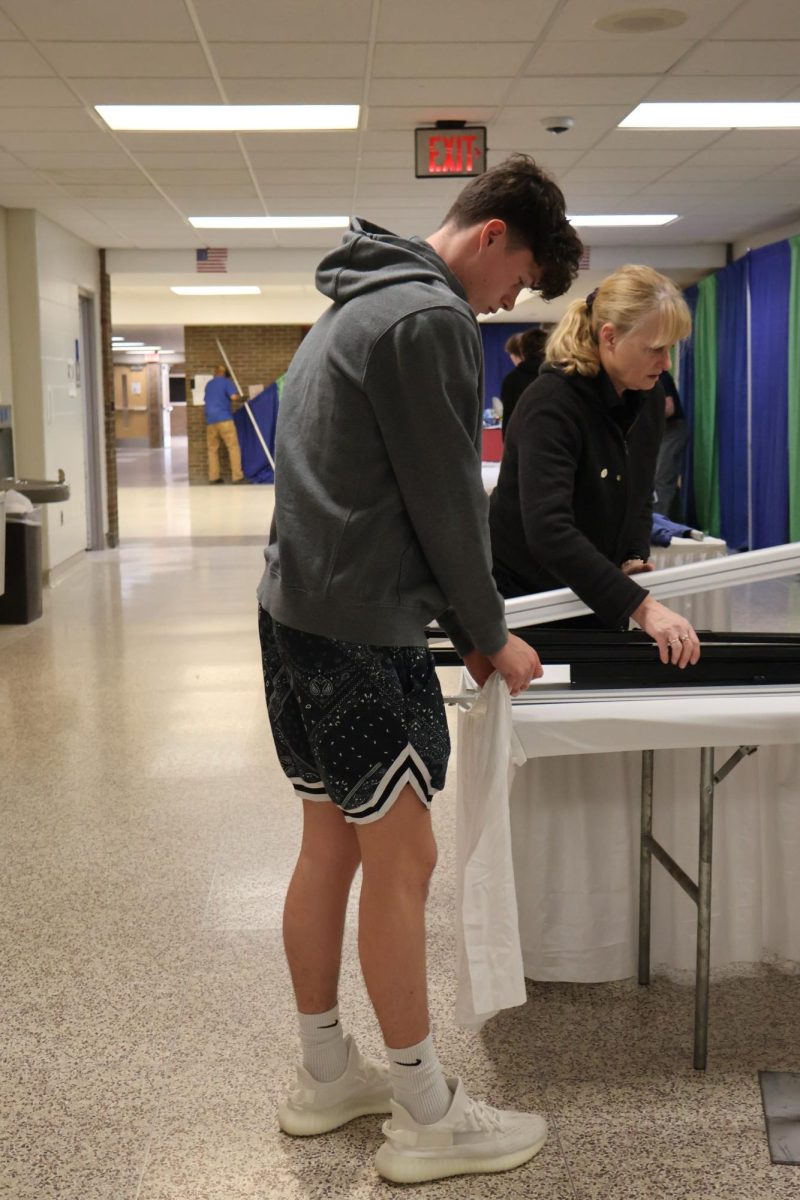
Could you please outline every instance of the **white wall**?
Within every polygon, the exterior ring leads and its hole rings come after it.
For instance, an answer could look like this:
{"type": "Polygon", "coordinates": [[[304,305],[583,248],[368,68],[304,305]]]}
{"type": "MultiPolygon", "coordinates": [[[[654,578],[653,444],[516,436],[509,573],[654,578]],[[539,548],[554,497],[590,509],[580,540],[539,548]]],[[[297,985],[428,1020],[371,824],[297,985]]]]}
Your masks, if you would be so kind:
{"type": "Polygon", "coordinates": [[[733,243],[733,254],[735,259],[741,258],[750,250],[759,248],[769,244],[781,241],[800,234],[800,219],[791,223],[770,228],[751,235],[745,239],[733,243]]]}
{"type": "MultiPolygon", "coordinates": [[[[95,302],[95,346],[100,347],[99,312],[99,258],[97,250],[32,210],[11,210],[8,215],[9,286],[15,411],[14,415],[17,474],[54,480],[63,469],[72,491],[68,502],[43,507],[43,566],[47,572],[87,548],[86,467],[84,399],[76,378],[76,342],[80,338],[79,292],[91,293],[95,302]]],[[[102,378],[99,356],[95,373],[99,382],[102,378]]]]}
{"type": "Polygon", "coordinates": [[[11,360],[11,342],[8,305],[7,300],[8,295],[7,238],[7,216],[5,208],[0,208],[0,406],[13,405],[13,394],[11,360]]]}

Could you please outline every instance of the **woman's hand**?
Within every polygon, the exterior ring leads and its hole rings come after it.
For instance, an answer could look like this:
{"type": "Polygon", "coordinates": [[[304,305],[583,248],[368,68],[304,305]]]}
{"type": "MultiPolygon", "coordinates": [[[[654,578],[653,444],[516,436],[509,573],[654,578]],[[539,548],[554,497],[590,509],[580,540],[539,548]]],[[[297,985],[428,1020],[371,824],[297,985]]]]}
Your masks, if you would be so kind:
{"type": "Polygon", "coordinates": [[[654,564],[638,558],[636,559],[630,559],[625,561],[620,568],[624,574],[629,576],[641,573],[653,571],[655,568],[654,564]]]}
{"type": "Polygon", "coordinates": [[[649,595],[632,614],[633,620],[658,644],[660,661],[665,664],[671,663],[682,669],[697,662],[700,658],[701,650],[699,640],[693,627],[686,619],[668,608],[649,595]]]}

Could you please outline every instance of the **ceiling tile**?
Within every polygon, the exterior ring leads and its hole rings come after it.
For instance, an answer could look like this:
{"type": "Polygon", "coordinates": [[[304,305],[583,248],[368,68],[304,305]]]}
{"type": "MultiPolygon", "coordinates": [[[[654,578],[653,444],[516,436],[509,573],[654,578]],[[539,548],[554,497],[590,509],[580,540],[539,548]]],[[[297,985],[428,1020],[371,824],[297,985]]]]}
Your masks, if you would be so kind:
{"type": "Polygon", "coordinates": [[[218,151],[231,153],[239,151],[236,135],[230,132],[188,132],[190,133],[137,131],[135,132],[119,132],[116,136],[134,155],[144,151],[189,153],[196,151],[211,153],[218,151]]]}
{"type": "Polygon", "coordinates": [[[617,147],[608,148],[604,146],[588,152],[581,160],[581,166],[604,168],[611,167],[662,166],[665,170],[672,165],[682,162],[692,155],[692,150],[684,148],[642,150],[638,149],[621,149],[617,147]]]}
{"type": "Polygon", "coordinates": [[[105,77],[89,78],[78,76],[69,80],[87,105],[108,104],[212,104],[221,102],[219,92],[214,80],[208,74],[203,78],[171,78],[105,77]]]}
{"type": "Polygon", "coordinates": [[[148,174],[166,191],[177,189],[212,189],[224,193],[226,189],[241,186],[252,190],[252,180],[240,157],[239,169],[230,168],[224,172],[203,170],[150,168],[148,174]]]}
{"type": "Polygon", "coordinates": [[[57,130],[88,131],[98,130],[91,116],[79,107],[61,108],[34,108],[0,107],[0,130],[23,131],[53,131],[57,130]]]}
{"type": "Polygon", "coordinates": [[[324,104],[328,103],[345,104],[360,104],[362,97],[362,84],[360,80],[348,79],[223,78],[223,84],[229,102],[240,104],[324,104]]]}
{"type": "Polygon", "coordinates": [[[201,47],[197,44],[139,41],[122,43],[93,41],[89,42],[40,42],[40,48],[47,59],[63,76],[87,78],[115,76],[148,78],[167,77],[187,77],[202,78],[209,73],[201,47]]]}
{"type": "Polygon", "coordinates": [[[800,22],[797,4],[792,0],[746,0],[715,32],[715,36],[726,39],[760,40],[765,39],[798,39],[800,22]]]}
{"type": "Polygon", "coordinates": [[[525,77],[514,80],[505,102],[510,105],[551,105],[558,111],[557,106],[566,106],[594,104],[636,104],[646,95],[657,81],[659,77],[650,75],[624,75],[619,77],[600,75],[572,76],[565,77],[539,75],[535,77],[525,77]]]}
{"type": "Polygon", "coordinates": [[[19,158],[32,168],[47,171],[53,168],[90,167],[124,168],[130,164],[130,160],[121,150],[103,151],[32,151],[24,150],[19,152],[19,158]]]}
{"type": "Polygon", "coordinates": [[[52,69],[34,47],[27,43],[21,44],[17,42],[0,42],[0,75],[6,78],[11,77],[44,77],[53,75],[52,69]]]}
{"type": "Polygon", "coordinates": [[[371,133],[407,131],[405,136],[416,127],[432,125],[439,119],[455,119],[464,120],[469,124],[487,124],[496,110],[492,107],[475,108],[457,104],[449,104],[425,107],[390,107],[370,106],[367,113],[368,129],[371,133]]]}
{"type": "Polygon", "coordinates": [[[770,101],[784,98],[787,91],[795,85],[800,85],[800,76],[772,76],[737,74],[727,76],[673,75],[658,82],[646,98],[648,102],[709,101],[770,101]]]}
{"type": "MultiPolygon", "coordinates": [[[[620,0],[566,0],[548,31],[549,36],[555,39],[581,40],[610,39],[614,36],[599,30],[594,24],[600,18],[621,12],[632,7],[638,9],[651,7],[635,0],[631,3],[620,0]]],[[[683,0],[678,4],[671,6],[687,14],[687,20],[676,28],[659,33],[639,35],[631,35],[631,39],[644,44],[677,36],[688,39],[704,38],[730,13],[734,11],[741,0],[683,0]]]]}
{"type": "Polygon", "coordinates": [[[615,128],[605,137],[600,145],[601,150],[607,149],[668,151],[679,149],[697,150],[705,147],[720,139],[720,130],[704,131],[685,130],[673,131],[641,131],[615,128]]]}
{"type": "Polygon", "coordinates": [[[94,131],[81,132],[63,131],[39,132],[17,132],[0,131],[0,146],[12,152],[61,151],[101,151],[114,145],[107,135],[98,129],[94,131]]]}
{"type": "Polygon", "coordinates": [[[519,41],[532,42],[539,38],[551,13],[557,8],[556,0],[503,0],[500,10],[495,0],[459,0],[457,7],[446,4],[433,4],[428,0],[382,0],[377,28],[377,41],[382,42],[396,42],[421,41],[446,43],[457,42],[463,38],[463,31],[474,30],[477,42],[507,42],[512,30],[519,41]]]}
{"type": "Polygon", "coordinates": [[[24,78],[16,79],[0,78],[0,107],[40,107],[79,106],[79,101],[66,84],[55,78],[32,79],[24,78]]]}
{"type": "Polygon", "coordinates": [[[303,79],[333,79],[362,78],[366,66],[367,48],[366,43],[350,42],[292,42],[254,41],[244,42],[213,42],[210,48],[216,67],[224,78],[303,79]]]}
{"type": "Polygon", "coordinates": [[[707,75],[724,76],[753,75],[795,75],[800,61],[800,39],[793,41],[712,41],[701,44],[683,59],[675,68],[675,75],[707,75]]]}
{"type": "Polygon", "coordinates": [[[372,79],[369,90],[369,104],[380,106],[400,105],[405,106],[467,106],[484,105],[495,106],[502,101],[507,85],[504,79],[484,78],[458,79],[449,78],[415,78],[411,79],[372,79]]]}
{"type": "Polygon", "coordinates": [[[315,4],[312,15],[307,5],[293,0],[249,0],[226,0],[223,5],[216,0],[193,0],[206,38],[211,42],[243,42],[254,41],[277,42],[304,42],[313,31],[314,41],[338,43],[345,32],[349,41],[366,42],[369,35],[372,0],[325,0],[325,4],[315,4]]]}
{"type": "Polygon", "coordinates": [[[154,173],[155,169],[222,171],[241,168],[244,160],[240,152],[236,150],[229,152],[219,152],[215,153],[203,152],[172,153],[148,151],[136,153],[136,161],[144,168],[154,173]]]}
{"type": "Polygon", "coordinates": [[[249,154],[273,154],[281,161],[285,151],[294,154],[311,154],[354,153],[358,145],[359,136],[357,131],[309,131],[297,133],[247,133],[242,135],[242,141],[249,154]]]}
{"type": "Polygon", "coordinates": [[[526,69],[526,75],[635,75],[661,73],[670,69],[692,46],[693,42],[674,39],[655,41],[638,41],[634,39],[609,39],[600,41],[599,37],[591,41],[547,41],[537,52],[526,69]]]}
{"type": "MultiPolygon", "coordinates": [[[[136,0],[135,4],[111,0],[98,4],[96,0],[69,0],[57,4],[51,0],[3,0],[3,9],[21,28],[27,37],[60,41],[132,41],[140,37],[145,29],[152,41],[195,41],[194,29],[182,0],[136,0]]],[[[7,36],[0,26],[0,36],[7,36]]]]}
{"type": "Polygon", "coordinates": [[[375,48],[371,74],[373,79],[430,77],[441,78],[469,77],[480,78],[490,77],[507,78],[515,75],[533,48],[533,43],[517,42],[459,42],[448,44],[409,41],[377,44],[375,48]]]}

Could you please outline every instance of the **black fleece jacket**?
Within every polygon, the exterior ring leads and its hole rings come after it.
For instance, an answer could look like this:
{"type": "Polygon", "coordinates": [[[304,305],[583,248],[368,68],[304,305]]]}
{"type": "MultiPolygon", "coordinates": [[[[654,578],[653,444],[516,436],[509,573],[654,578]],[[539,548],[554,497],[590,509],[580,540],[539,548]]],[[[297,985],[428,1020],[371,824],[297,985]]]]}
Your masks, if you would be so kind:
{"type": "Polygon", "coordinates": [[[564,586],[570,587],[608,627],[622,627],[648,593],[634,578],[624,575],[618,567],[629,558],[649,559],[654,470],[664,424],[664,391],[659,383],[649,392],[625,391],[620,398],[603,370],[596,378],[565,373],[555,364],[547,364],[520,398],[508,427],[499,477],[490,505],[490,524],[495,578],[504,597],[532,594],[564,586]]]}

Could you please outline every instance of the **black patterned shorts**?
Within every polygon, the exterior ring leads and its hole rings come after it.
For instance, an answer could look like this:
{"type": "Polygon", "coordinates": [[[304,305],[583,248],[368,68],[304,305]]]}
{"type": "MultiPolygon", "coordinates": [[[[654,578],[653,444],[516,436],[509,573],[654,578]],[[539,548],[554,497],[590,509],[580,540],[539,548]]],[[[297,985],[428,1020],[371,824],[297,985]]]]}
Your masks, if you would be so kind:
{"type": "Polygon", "coordinates": [[[379,646],[347,642],[302,632],[277,623],[263,609],[259,609],[259,630],[268,714],[280,763],[300,798],[333,801],[351,822],[372,822],[388,811],[405,785],[410,785],[428,808],[433,794],[444,786],[450,743],[441,691],[428,648],[379,646]]]}

